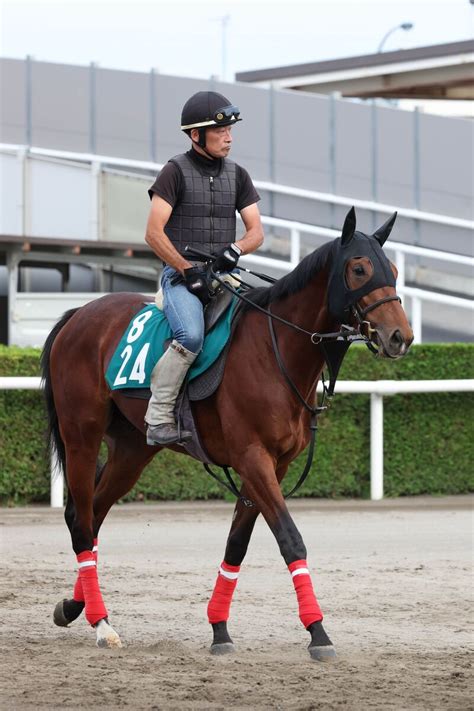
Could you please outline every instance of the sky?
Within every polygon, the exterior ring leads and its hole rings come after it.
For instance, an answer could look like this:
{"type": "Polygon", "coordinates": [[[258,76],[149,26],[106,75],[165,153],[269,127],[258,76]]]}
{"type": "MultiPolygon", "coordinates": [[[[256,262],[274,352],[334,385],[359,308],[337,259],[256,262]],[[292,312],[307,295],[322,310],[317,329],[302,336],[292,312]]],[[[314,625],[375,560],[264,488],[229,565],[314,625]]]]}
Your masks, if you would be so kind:
{"type": "Polygon", "coordinates": [[[147,71],[153,68],[163,74],[206,79],[213,75],[231,82],[236,72],[323,60],[375,52],[386,32],[404,22],[414,23],[410,31],[397,30],[387,40],[383,51],[409,48],[473,38],[474,6],[469,0],[257,0],[153,0],[0,0],[0,57],[23,58],[28,55],[39,61],[84,65],[94,62],[105,68],[147,71]]]}

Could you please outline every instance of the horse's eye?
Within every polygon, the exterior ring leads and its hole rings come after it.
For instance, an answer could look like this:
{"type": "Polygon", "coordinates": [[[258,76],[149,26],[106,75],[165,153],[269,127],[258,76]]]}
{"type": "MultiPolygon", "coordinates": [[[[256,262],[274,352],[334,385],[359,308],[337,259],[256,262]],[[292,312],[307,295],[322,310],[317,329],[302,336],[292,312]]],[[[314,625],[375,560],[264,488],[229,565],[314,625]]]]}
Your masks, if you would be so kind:
{"type": "Polygon", "coordinates": [[[358,276],[363,276],[365,273],[364,267],[360,265],[358,265],[354,267],[354,273],[358,276]]]}

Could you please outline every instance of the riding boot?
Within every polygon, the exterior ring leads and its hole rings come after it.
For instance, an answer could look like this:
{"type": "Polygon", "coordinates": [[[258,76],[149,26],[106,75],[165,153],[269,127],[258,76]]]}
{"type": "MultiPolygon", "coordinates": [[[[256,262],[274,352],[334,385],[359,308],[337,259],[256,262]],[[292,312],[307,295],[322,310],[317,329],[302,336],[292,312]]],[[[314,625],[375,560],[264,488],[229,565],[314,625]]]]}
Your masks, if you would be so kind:
{"type": "Polygon", "coordinates": [[[147,445],[168,445],[188,441],[192,436],[191,432],[185,430],[179,431],[174,415],[175,403],[182,384],[188,371],[198,354],[192,353],[182,346],[174,339],[167,350],[157,363],[151,374],[151,396],[145,418],[147,425],[147,445]]]}

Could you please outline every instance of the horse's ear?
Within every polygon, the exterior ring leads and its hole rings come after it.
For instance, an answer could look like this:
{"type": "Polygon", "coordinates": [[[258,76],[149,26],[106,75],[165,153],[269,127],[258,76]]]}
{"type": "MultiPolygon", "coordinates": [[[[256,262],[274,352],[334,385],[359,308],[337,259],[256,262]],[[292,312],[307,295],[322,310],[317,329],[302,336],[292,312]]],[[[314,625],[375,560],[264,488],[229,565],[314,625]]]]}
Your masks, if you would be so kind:
{"type": "Polygon", "coordinates": [[[342,231],[341,240],[341,245],[344,247],[349,243],[353,236],[355,231],[356,225],[356,218],[355,209],[353,205],[346,216],[343,227],[342,231]]]}
{"type": "Polygon", "coordinates": [[[377,240],[382,247],[385,242],[391,233],[394,224],[397,217],[397,211],[395,211],[388,219],[385,223],[376,230],[373,235],[377,240]]]}

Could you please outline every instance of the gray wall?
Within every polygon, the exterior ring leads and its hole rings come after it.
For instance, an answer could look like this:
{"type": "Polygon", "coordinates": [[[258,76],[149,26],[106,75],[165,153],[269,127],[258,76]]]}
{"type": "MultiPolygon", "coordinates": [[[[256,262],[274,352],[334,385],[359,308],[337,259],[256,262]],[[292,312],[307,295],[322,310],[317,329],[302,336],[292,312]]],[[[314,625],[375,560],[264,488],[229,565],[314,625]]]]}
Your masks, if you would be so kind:
{"type": "MultiPolygon", "coordinates": [[[[364,199],[369,199],[472,219],[473,171],[473,124],[469,120],[428,115],[369,104],[298,92],[165,76],[159,74],[109,70],[94,66],[81,67],[24,60],[0,59],[0,142],[15,143],[162,162],[187,148],[187,140],[179,130],[180,111],[185,100],[195,91],[212,88],[223,93],[240,106],[244,120],[234,130],[233,158],[247,168],[253,178],[364,199]]],[[[262,213],[335,227],[340,226],[345,211],[323,203],[263,194],[262,213]]],[[[400,220],[395,238],[429,246],[467,252],[466,232],[427,225],[417,226],[410,220],[400,220]]],[[[372,215],[361,212],[361,226],[371,227],[372,215]]]]}

